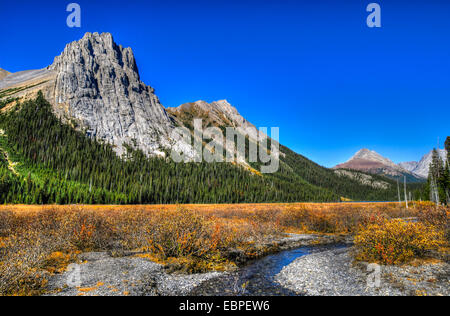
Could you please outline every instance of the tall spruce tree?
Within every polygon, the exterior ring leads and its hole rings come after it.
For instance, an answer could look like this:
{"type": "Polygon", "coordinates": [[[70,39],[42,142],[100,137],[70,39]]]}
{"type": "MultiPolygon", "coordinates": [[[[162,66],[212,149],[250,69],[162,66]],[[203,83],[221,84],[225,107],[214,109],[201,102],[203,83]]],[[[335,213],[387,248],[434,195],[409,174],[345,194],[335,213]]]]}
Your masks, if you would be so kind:
{"type": "Polygon", "coordinates": [[[442,190],[441,182],[444,171],[444,167],[443,162],[438,153],[437,149],[435,148],[432,153],[432,159],[429,170],[428,185],[429,186],[430,200],[439,203],[443,200],[442,199],[445,194],[442,190]]]}
{"type": "Polygon", "coordinates": [[[447,159],[445,163],[444,180],[444,184],[445,196],[447,205],[450,205],[450,136],[447,136],[447,138],[445,142],[445,147],[447,154],[447,159]]]}
{"type": "Polygon", "coordinates": [[[447,136],[445,143],[445,147],[447,154],[447,164],[450,165],[450,136],[447,136]]]}

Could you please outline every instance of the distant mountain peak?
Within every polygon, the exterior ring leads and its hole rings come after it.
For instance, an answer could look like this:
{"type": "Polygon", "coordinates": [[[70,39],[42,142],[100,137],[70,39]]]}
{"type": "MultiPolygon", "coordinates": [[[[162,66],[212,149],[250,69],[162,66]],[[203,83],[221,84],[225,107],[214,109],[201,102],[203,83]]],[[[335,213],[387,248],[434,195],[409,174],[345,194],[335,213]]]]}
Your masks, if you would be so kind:
{"type": "Polygon", "coordinates": [[[356,153],[352,158],[345,163],[335,166],[334,169],[348,169],[360,171],[374,174],[378,174],[387,176],[393,178],[400,178],[406,176],[410,179],[414,181],[418,180],[418,178],[410,172],[402,167],[396,164],[391,160],[381,155],[375,151],[365,148],[363,148],[356,153]]]}
{"type": "MultiPolygon", "coordinates": [[[[400,163],[399,165],[403,167],[405,169],[422,178],[427,178],[429,173],[429,168],[432,161],[432,157],[433,151],[432,149],[431,151],[422,157],[422,159],[418,162],[410,162],[400,163]]],[[[438,152],[442,160],[445,161],[447,160],[447,153],[445,149],[437,149],[438,152]]]]}
{"type": "Polygon", "coordinates": [[[354,161],[357,160],[364,160],[379,163],[393,167],[397,165],[389,159],[384,157],[375,151],[364,148],[364,149],[359,150],[348,162],[354,161]]]}

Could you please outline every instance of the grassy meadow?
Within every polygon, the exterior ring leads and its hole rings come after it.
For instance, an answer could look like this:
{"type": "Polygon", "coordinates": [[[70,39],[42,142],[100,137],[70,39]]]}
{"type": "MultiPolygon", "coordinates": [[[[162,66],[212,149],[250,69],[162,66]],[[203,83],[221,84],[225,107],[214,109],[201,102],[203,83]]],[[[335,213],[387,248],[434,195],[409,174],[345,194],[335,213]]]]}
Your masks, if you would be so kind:
{"type": "Polygon", "coordinates": [[[343,203],[245,204],[195,205],[144,205],[140,206],[88,205],[58,206],[5,205],[0,207],[0,295],[38,295],[44,293],[48,278],[53,274],[64,272],[69,263],[78,262],[77,255],[84,252],[97,251],[108,251],[111,255],[119,257],[129,253],[170,266],[176,271],[191,273],[216,270],[221,271],[233,269],[239,264],[229,254],[231,249],[239,249],[249,258],[256,258],[262,254],[261,245],[286,233],[311,233],[318,234],[351,235],[355,237],[356,254],[355,259],[386,264],[403,264],[419,258],[424,258],[432,251],[448,252],[449,230],[448,221],[449,209],[424,202],[412,202],[409,208],[397,203],[343,203]]]}

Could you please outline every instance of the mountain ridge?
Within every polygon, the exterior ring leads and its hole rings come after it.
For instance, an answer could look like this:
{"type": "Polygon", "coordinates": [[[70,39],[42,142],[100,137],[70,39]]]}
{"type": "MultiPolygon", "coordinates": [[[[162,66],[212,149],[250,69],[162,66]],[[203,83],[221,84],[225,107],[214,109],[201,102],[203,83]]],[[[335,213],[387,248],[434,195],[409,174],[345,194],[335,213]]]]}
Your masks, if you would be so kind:
{"type": "Polygon", "coordinates": [[[409,171],[405,169],[401,166],[396,164],[391,160],[385,157],[374,151],[367,149],[361,149],[346,162],[341,164],[336,165],[333,169],[341,169],[356,170],[366,172],[373,174],[384,175],[393,179],[402,179],[406,176],[409,182],[420,182],[421,180],[418,176],[409,171]]]}
{"type": "Polygon", "coordinates": [[[61,54],[54,58],[54,62],[49,66],[43,69],[34,71],[25,71],[9,77],[0,82],[0,89],[8,89],[12,91],[7,96],[13,99],[19,98],[23,100],[35,99],[38,91],[43,91],[44,97],[50,101],[57,116],[64,121],[72,123],[78,127],[87,130],[90,135],[98,140],[112,144],[119,155],[125,152],[125,145],[134,147],[141,150],[150,155],[164,155],[164,149],[171,148],[169,136],[175,126],[154,92],[153,88],[144,84],[141,80],[132,49],[117,45],[110,33],[86,33],[80,40],[67,44],[61,54]]]}
{"type": "Polygon", "coordinates": [[[176,117],[178,117],[184,113],[191,112],[197,112],[200,118],[205,117],[209,119],[213,123],[221,125],[227,125],[231,127],[254,128],[256,127],[249,122],[239,113],[237,109],[226,100],[220,100],[209,103],[202,100],[193,102],[185,103],[177,107],[172,107],[166,108],[166,111],[176,117]]]}
{"type": "MultiPolygon", "coordinates": [[[[431,151],[423,156],[421,160],[417,162],[416,161],[403,163],[398,164],[400,165],[410,172],[423,178],[428,178],[428,176],[430,165],[432,161],[432,157],[433,151],[432,149],[431,151]]],[[[437,149],[438,152],[441,158],[444,162],[447,160],[447,153],[445,149],[437,149]]]]}
{"type": "MultiPolygon", "coordinates": [[[[44,184],[49,181],[54,185],[43,189],[36,184],[36,188],[49,194],[44,200],[53,202],[57,201],[53,187],[58,186],[54,178],[46,178],[48,174],[55,174],[65,187],[59,189],[63,194],[67,190],[76,182],[79,197],[58,197],[61,201],[77,202],[102,201],[123,203],[182,202],[193,202],[324,201],[336,201],[343,197],[360,200],[392,200],[395,195],[393,181],[357,174],[340,174],[318,164],[280,144],[280,170],[273,174],[263,175],[249,171],[258,169],[260,163],[248,163],[248,167],[229,164],[175,164],[168,159],[166,152],[175,146],[182,146],[185,151],[193,150],[190,144],[172,142],[169,135],[177,125],[186,126],[188,121],[200,114],[200,118],[205,118],[205,123],[220,127],[255,127],[225,100],[210,102],[198,101],[184,104],[176,108],[165,109],[151,87],[141,82],[139,72],[132,50],[116,44],[111,34],[86,33],[81,40],[67,44],[60,56],[55,57],[53,64],[43,69],[19,72],[0,80],[0,98],[5,135],[2,140],[4,149],[28,165],[27,170],[39,170],[31,172],[31,177],[44,184]],[[63,140],[69,134],[72,142],[81,142],[80,148],[71,144],[71,151],[61,156],[58,151],[65,146],[63,140]],[[40,120],[47,121],[48,129],[43,131],[39,121],[33,123],[33,111],[41,111],[40,120]],[[32,123],[34,130],[25,125],[20,130],[14,120],[32,123]],[[190,175],[199,181],[194,192],[188,188],[192,183],[190,175]],[[59,123],[46,112],[41,110],[48,104],[59,123]],[[112,158],[108,148],[112,149],[123,161],[112,158]],[[150,171],[146,174],[140,173],[131,166],[150,171]],[[40,170],[47,170],[49,166],[60,166],[43,174],[40,170]],[[255,195],[266,191],[271,193],[267,197],[255,195]],[[207,182],[208,194],[200,185],[207,182]],[[87,162],[85,167],[80,165],[79,158],[87,162]],[[21,102],[21,107],[15,107],[16,102],[21,102]],[[26,126],[27,134],[22,136],[26,126]],[[238,185],[237,179],[241,179],[242,183],[238,185]],[[164,189],[165,181],[169,187],[164,189]],[[95,193],[100,197],[90,196],[95,193]]],[[[11,182],[15,193],[24,190],[21,183],[11,182]]],[[[9,192],[5,198],[20,200],[23,196],[15,197],[9,192]]],[[[21,177],[27,178],[27,174],[22,172],[21,177]]]]}

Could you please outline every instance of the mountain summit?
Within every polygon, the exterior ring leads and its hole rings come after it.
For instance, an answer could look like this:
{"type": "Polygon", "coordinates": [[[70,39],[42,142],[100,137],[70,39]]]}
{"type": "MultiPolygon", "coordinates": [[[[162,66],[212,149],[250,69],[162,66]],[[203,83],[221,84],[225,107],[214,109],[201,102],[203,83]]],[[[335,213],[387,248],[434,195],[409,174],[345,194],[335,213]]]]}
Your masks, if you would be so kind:
{"type": "Polygon", "coordinates": [[[368,161],[372,163],[377,163],[395,168],[396,164],[389,159],[382,156],[378,153],[374,151],[372,151],[368,149],[362,149],[356,153],[349,161],[359,161],[363,160],[368,161]]]}
{"type": "MultiPolygon", "coordinates": [[[[430,151],[430,152],[423,156],[423,158],[418,162],[410,162],[400,163],[399,166],[420,177],[425,179],[428,177],[431,161],[432,163],[432,158],[433,150],[430,151]]],[[[439,149],[437,150],[441,158],[444,162],[447,160],[447,153],[445,149],[439,149]]]]}
{"type": "Polygon", "coordinates": [[[406,170],[389,159],[382,156],[376,152],[368,149],[361,149],[349,160],[345,163],[335,166],[334,169],[348,169],[361,171],[373,174],[384,175],[396,179],[403,178],[405,175],[409,181],[415,182],[420,180],[417,176],[407,170],[406,170]]]}
{"type": "Polygon", "coordinates": [[[27,71],[12,75],[7,78],[0,83],[0,89],[11,88],[20,88],[18,93],[11,95],[12,98],[30,99],[36,96],[37,91],[41,90],[46,98],[52,104],[54,111],[62,120],[87,131],[88,135],[96,139],[113,145],[119,154],[125,152],[124,144],[130,145],[151,155],[162,155],[164,148],[170,148],[169,134],[174,127],[173,122],[161,104],[152,87],[146,85],[141,81],[135,59],[131,48],[124,48],[115,43],[111,34],[107,33],[86,33],[82,39],[71,43],[67,45],[61,55],[56,57],[53,64],[41,70],[27,71]]]}
{"type": "Polygon", "coordinates": [[[56,72],[54,99],[54,105],[66,112],[88,130],[95,137],[118,146],[121,153],[123,144],[133,144],[138,148],[149,154],[157,153],[162,148],[170,146],[168,139],[173,124],[165,110],[154,93],[154,89],[140,81],[140,77],[133,53],[131,48],[124,48],[115,44],[111,34],[87,33],[81,40],[67,45],[63,53],[56,58],[50,69],[56,72]]]}
{"type": "MultiPolygon", "coordinates": [[[[170,149],[183,152],[192,158],[197,154],[187,142],[175,142],[170,138],[176,126],[185,127],[192,132],[193,118],[202,118],[205,127],[214,126],[220,128],[233,127],[246,129],[254,127],[226,100],[211,102],[200,101],[184,104],[176,108],[165,109],[152,88],[141,81],[133,51],[116,44],[111,34],[86,33],[82,39],[68,44],[50,66],[42,69],[17,72],[0,79],[0,115],[7,113],[0,122],[3,144],[0,149],[27,164],[22,170],[38,170],[30,174],[15,170],[12,175],[7,167],[2,169],[9,181],[1,202],[44,203],[195,203],[337,201],[342,198],[357,200],[394,200],[397,192],[394,181],[357,172],[342,172],[322,167],[280,144],[279,170],[270,175],[257,172],[264,163],[247,161],[232,163],[175,164],[171,159],[158,159],[153,156],[165,156],[170,149]],[[24,187],[25,179],[30,179],[31,183],[24,187]],[[30,184],[33,194],[27,193],[30,184]]],[[[383,165],[383,160],[367,157],[375,154],[362,151],[355,160],[361,161],[374,160],[383,165]]],[[[202,149],[209,149],[209,144],[205,142],[202,149]]]]}
{"type": "Polygon", "coordinates": [[[220,100],[209,103],[203,101],[199,101],[191,103],[186,103],[174,108],[167,108],[167,111],[183,123],[188,119],[192,119],[192,117],[197,117],[205,120],[205,125],[212,124],[210,125],[228,127],[255,128],[255,126],[249,122],[239,113],[237,109],[230,104],[227,100],[220,100]]]}

